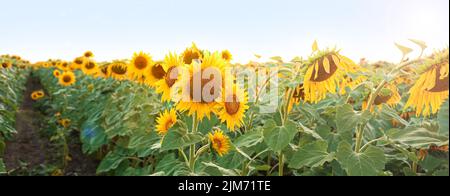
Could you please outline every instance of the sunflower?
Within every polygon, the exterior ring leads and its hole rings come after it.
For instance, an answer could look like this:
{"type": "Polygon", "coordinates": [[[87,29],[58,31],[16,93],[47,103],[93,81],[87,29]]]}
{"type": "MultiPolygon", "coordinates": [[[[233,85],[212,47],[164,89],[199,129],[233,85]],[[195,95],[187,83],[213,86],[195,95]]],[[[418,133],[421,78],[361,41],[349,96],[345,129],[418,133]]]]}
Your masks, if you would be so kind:
{"type": "Polygon", "coordinates": [[[64,71],[69,71],[70,69],[70,64],[68,62],[64,61],[61,61],[57,63],[56,66],[58,68],[64,71]]]}
{"type": "Polygon", "coordinates": [[[61,74],[62,73],[58,70],[56,68],[53,72],[53,75],[55,78],[59,78],[61,74]]]}
{"type": "Polygon", "coordinates": [[[244,124],[243,120],[245,111],[249,108],[248,104],[248,97],[247,93],[243,90],[234,85],[232,89],[228,90],[223,90],[222,96],[223,100],[217,104],[218,108],[216,113],[222,123],[226,122],[228,130],[235,131],[235,128],[239,128],[244,124]]]}
{"type": "Polygon", "coordinates": [[[164,63],[162,64],[165,74],[164,79],[160,80],[159,81],[155,83],[156,88],[156,92],[162,94],[161,98],[163,102],[168,101],[169,101],[173,98],[170,96],[176,94],[171,92],[173,88],[171,88],[175,85],[176,81],[177,83],[179,67],[183,66],[183,61],[182,63],[181,57],[176,54],[169,53],[165,58],[164,63]]]}
{"type": "Polygon", "coordinates": [[[38,91],[34,91],[31,95],[32,100],[38,100],[44,97],[45,95],[44,91],[40,90],[38,91]]]}
{"type": "Polygon", "coordinates": [[[105,65],[103,65],[99,67],[100,71],[98,72],[98,76],[101,77],[105,78],[108,77],[109,73],[108,75],[109,71],[108,73],[109,69],[109,65],[107,64],[105,65]]]}
{"type": "Polygon", "coordinates": [[[423,113],[423,116],[429,116],[432,114],[436,114],[445,100],[447,100],[449,95],[449,71],[448,50],[440,56],[436,55],[436,59],[431,62],[431,64],[421,75],[413,87],[409,91],[410,95],[409,99],[406,104],[405,108],[411,107],[416,110],[416,115],[419,116],[423,113]]]}
{"type": "Polygon", "coordinates": [[[166,110],[162,113],[159,114],[159,116],[156,120],[157,123],[156,128],[158,134],[162,135],[166,135],[168,131],[177,121],[177,119],[176,110],[172,109],[170,111],[166,110]]]}
{"type": "Polygon", "coordinates": [[[163,62],[161,61],[157,61],[151,65],[145,76],[145,83],[150,86],[152,87],[156,87],[156,83],[161,80],[163,80],[166,74],[166,73],[163,67],[163,62]]]}
{"type": "Polygon", "coordinates": [[[132,60],[129,67],[130,76],[136,79],[140,80],[150,71],[148,71],[153,63],[151,56],[141,51],[142,52],[136,53],[134,53],[132,60]]]}
{"type": "Polygon", "coordinates": [[[13,65],[9,62],[4,62],[1,64],[3,69],[4,67],[5,69],[13,67],[11,66],[13,65]]]}
{"type": "Polygon", "coordinates": [[[304,82],[303,82],[305,94],[305,100],[314,103],[318,102],[325,98],[327,93],[331,93],[335,94],[338,86],[345,78],[343,77],[347,74],[356,72],[357,66],[353,61],[344,56],[340,55],[338,51],[332,50],[328,50],[320,52],[310,59],[309,66],[306,72],[304,82]]]}
{"type": "Polygon", "coordinates": [[[81,69],[83,66],[85,62],[85,57],[78,57],[76,58],[75,58],[70,66],[70,67],[72,70],[81,69]]]}
{"type": "Polygon", "coordinates": [[[64,127],[65,128],[69,127],[71,122],[70,119],[62,119],[58,121],[60,125],[64,127]]]}
{"type": "Polygon", "coordinates": [[[200,65],[194,63],[187,65],[185,69],[180,70],[179,79],[182,90],[181,95],[182,100],[179,101],[176,107],[180,112],[188,111],[188,115],[196,114],[198,120],[202,120],[205,116],[210,118],[210,114],[217,103],[215,99],[220,98],[223,84],[223,76],[225,61],[220,56],[218,52],[206,55],[200,65]],[[207,94],[203,94],[205,88],[209,88],[210,92],[207,94]],[[210,76],[210,78],[204,78],[206,73],[215,74],[210,76]],[[218,74],[221,78],[215,78],[218,74]],[[218,85],[222,88],[217,88],[218,85]]]}
{"type": "Polygon", "coordinates": [[[87,51],[82,55],[87,58],[91,58],[95,56],[94,55],[91,51],[87,51]]]}
{"type": "Polygon", "coordinates": [[[128,68],[127,64],[119,61],[116,61],[108,66],[108,76],[116,80],[124,80],[128,79],[128,68]]]}
{"type": "Polygon", "coordinates": [[[231,61],[233,57],[231,53],[227,50],[225,50],[221,52],[222,57],[226,62],[230,62],[231,61]]]}
{"type": "MultiPolygon", "coordinates": [[[[303,100],[305,100],[305,96],[303,84],[300,84],[295,88],[293,93],[292,96],[291,101],[287,104],[289,104],[288,108],[288,112],[289,114],[292,110],[294,105],[298,105],[303,100]]],[[[288,97],[290,93],[288,92],[286,92],[286,97],[288,97]]]]}
{"type": "Polygon", "coordinates": [[[195,43],[192,43],[192,46],[184,51],[182,55],[184,63],[189,65],[190,64],[195,60],[201,60],[202,58],[202,54],[200,50],[197,47],[195,43]]]}
{"type": "MultiPolygon", "coordinates": [[[[373,106],[378,106],[376,107],[381,108],[383,104],[386,104],[392,107],[396,105],[401,100],[401,96],[399,92],[397,87],[393,84],[386,84],[384,88],[382,90],[376,97],[374,101],[373,106]]],[[[367,101],[364,101],[362,105],[363,110],[364,110],[368,107],[367,103],[368,105],[367,101]]],[[[371,107],[370,110],[373,111],[375,107],[371,107]]]]}
{"type": "Polygon", "coordinates": [[[99,68],[96,62],[92,60],[87,60],[86,63],[83,64],[81,68],[84,74],[89,75],[96,75],[98,73],[99,69],[99,68]]]}
{"type": "Polygon", "coordinates": [[[74,73],[70,71],[65,71],[67,72],[63,72],[59,78],[59,84],[63,86],[68,86],[72,85],[76,82],[76,78],[74,73]]]}
{"type": "Polygon", "coordinates": [[[209,133],[208,136],[211,143],[213,149],[217,152],[219,156],[222,156],[228,154],[231,148],[231,143],[229,137],[222,132],[224,131],[218,130],[217,130],[212,133],[209,133]]]}

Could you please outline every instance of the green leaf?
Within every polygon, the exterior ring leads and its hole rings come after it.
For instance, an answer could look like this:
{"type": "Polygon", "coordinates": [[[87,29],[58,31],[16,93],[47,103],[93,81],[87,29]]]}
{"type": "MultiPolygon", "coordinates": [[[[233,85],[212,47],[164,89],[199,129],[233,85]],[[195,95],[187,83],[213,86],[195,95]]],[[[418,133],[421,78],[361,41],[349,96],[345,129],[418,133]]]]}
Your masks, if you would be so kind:
{"type": "Polygon", "coordinates": [[[98,167],[97,169],[97,173],[102,173],[110,171],[117,168],[120,164],[121,162],[125,160],[125,157],[112,151],[110,151],[102,161],[98,167]]]}
{"type": "Polygon", "coordinates": [[[217,165],[215,163],[209,162],[203,162],[204,165],[208,167],[212,167],[217,169],[225,176],[239,176],[239,172],[238,172],[235,170],[227,169],[217,165]]]}
{"type": "Polygon", "coordinates": [[[440,110],[438,114],[439,128],[439,133],[440,135],[449,136],[449,100],[447,100],[443,105],[440,110]]]}
{"type": "Polygon", "coordinates": [[[434,145],[440,146],[448,144],[448,137],[442,136],[428,130],[424,128],[410,127],[403,129],[391,129],[386,132],[386,134],[392,141],[418,149],[423,148],[428,148],[432,144],[436,144],[434,145]]]}
{"type": "Polygon", "coordinates": [[[406,126],[409,126],[409,123],[399,116],[395,110],[390,107],[386,104],[383,104],[382,107],[381,117],[387,120],[390,120],[394,119],[402,124],[406,126]]]}
{"type": "Polygon", "coordinates": [[[263,135],[262,131],[258,130],[254,130],[246,133],[243,135],[237,138],[234,143],[236,147],[251,147],[256,145],[262,142],[264,138],[263,135]]]}
{"type": "Polygon", "coordinates": [[[428,47],[426,43],[424,41],[413,39],[409,39],[410,41],[416,44],[421,47],[422,50],[424,50],[428,47]]]}
{"type": "Polygon", "coordinates": [[[347,173],[348,175],[353,176],[376,176],[381,173],[385,166],[386,160],[383,150],[377,147],[373,146],[369,146],[364,152],[358,153],[354,152],[351,145],[346,142],[341,142],[338,148],[337,154],[337,158],[340,163],[347,173]]]}
{"type": "Polygon", "coordinates": [[[412,49],[402,45],[395,43],[395,44],[400,51],[402,52],[403,56],[405,56],[412,52],[413,51],[412,49]]]}
{"type": "Polygon", "coordinates": [[[334,155],[333,153],[329,153],[327,152],[328,146],[327,142],[323,141],[317,141],[312,143],[311,143],[300,148],[293,156],[290,162],[290,163],[289,167],[297,169],[299,169],[304,166],[311,167],[317,167],[322,165],[326,162],[330,162],[334,159],[334,155]]]}
{"type": "Polygon", "coordinates": [[[277,126],[275,121],[271,119],[272,120],[268,120],[264,126],[264,140],[271,150],[278,152],[282,151],[285,147],[286,148],[289,144],[294,138],[297,132],[297,128],[295,124],[291,121],[287,121],[284,126],[277,126]]]}
{"type": "Polygon", "coordinates": [[[352,131],[359,123],[363,123],[368,121],[371,117],[371,115],[369,111],[360,112],[356,112],[354,111],[352,106],[348,104],[344,104],[346,105],[339,106],[337,109],[336,114],[336,119],[337,131],[341,133],[344,132],[352,132],[352,131]]]}
{"type": "Polygon", "coordinates": [[[0,174],[3,174],[7,172],[6,169],[6,167],[3,161],[4,160],[0,158],[0,174]]]}
{"type": "Polygon", "coordinates": [[[167,134],[163,139],[161,147],[161,151],[164,151],[177,149],[185,147],[199,142],[203,139],[202,135],[198,134],[188,133],[185,131],[178,128],[178,129],[174,126],[173,128],[169,130],[167,134]]]}

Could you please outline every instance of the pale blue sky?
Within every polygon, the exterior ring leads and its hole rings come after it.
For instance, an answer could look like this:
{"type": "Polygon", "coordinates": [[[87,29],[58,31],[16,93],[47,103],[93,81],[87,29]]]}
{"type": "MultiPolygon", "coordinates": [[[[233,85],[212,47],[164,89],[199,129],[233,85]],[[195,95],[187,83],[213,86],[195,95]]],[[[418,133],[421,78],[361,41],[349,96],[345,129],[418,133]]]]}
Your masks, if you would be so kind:
{"type": "Polygon", "coordinates": [[[343,49],[342,53],[356,60],[364,56],[371,60],[385,60],[398,61],[401,55],[392,43],[396,42],[410,46],[407,38],[414,38],[424,40],[433,48],[441,48],[449,45],[449,0],[441,0],[286,0],[161,0],[157,1],[131,0],[40,0],[1,0],[0,23],[0,54],[18,54],[33,61],[60,58],[69,60],[87,50],[92,50],[96,55],[97,60],[106,60],[131,57],[133,52],[142,50],[150,53],[157,59],[161,59],[167,51],[182,52],[193,40],[201,48],[213,50],[229,49],[235,57],[236,61],[245,62],[253,58],[254,53],[269,57],[277,55],[288,58],[298,55],[305,56],[311,52],[311,44],[316,38],[321,46],[337,46],[343,49]]]}

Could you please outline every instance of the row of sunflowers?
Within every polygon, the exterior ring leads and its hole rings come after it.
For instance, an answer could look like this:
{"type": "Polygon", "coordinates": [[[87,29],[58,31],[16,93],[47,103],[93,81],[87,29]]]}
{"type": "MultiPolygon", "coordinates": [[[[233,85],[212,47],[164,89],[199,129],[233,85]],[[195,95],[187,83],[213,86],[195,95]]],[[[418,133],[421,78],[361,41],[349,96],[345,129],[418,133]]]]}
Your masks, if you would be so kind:
{"type": "MultiPolygon", "coordinates": [[[[110,62],[97,62],[93,53],[89,51],[71,61],[51,60],[30,65],[33,69],[33,74],[39,77],[44,89],[30,95],[50,117],[48,123],[54,126],[53,134],[62,140],[74,131],[79,131],[84,153],[94,155],[101,161],[97,169],[98,174],[109,175],[336,175],[448,175],[448,49],[440,50],[427,57],[421,55],[412,61],[408,58],[412,49],[398,45],[404,56],[399,64],[384,62],[367,63],[363,58],[358,64],[346,57],[337,49],[319,49],[316,41],[313,45],[313,53],[307,58],[298,57],[286,62],[279,57],[272,57],[270,62],[262,63],[258,60],[243,64],[232,63],[232,56],[229,51],[215,52],[200,49],[194,44],[180,54],[168,53],[162,61],[156,61],[148,54],[143,52],[135,53],[130,60],[118,60],[110,62]],[[243,73],[248,70],[265,73],[267,77],[257,77],[256,88],[251,87],[252,76],[239,81],[243,73]],[[275,99],[274,111],[264,112],[262,108],[275,99]],[[268,96],[265,92],[274,87],[276,91],[268,96]]],[[[427,44],[417,40],[410,40],[421,48],[423,54],[427,44]]]]}
{"type": "Polygon", "coordinates": [[[0,71],[0,174],[6,172],[5,165],[2,159],[6,145],[6,141],[12,138],[16,132],[15,127],[16,113],[21,103],[23,96],[23,92],[25,87],[25,83],[30,69],[25,69],[26,65],[30,63],[22,60],[17,56],[8,56],[0,56],[0,62],[1,66],[0,71]]]}

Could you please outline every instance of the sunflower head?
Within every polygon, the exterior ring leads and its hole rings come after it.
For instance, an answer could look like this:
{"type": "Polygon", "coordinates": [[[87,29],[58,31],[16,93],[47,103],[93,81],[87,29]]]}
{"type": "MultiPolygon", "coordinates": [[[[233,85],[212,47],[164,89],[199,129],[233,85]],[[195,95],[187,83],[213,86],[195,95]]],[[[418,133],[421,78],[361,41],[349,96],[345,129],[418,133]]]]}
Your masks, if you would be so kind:
{"type": "Polygon", "coordinates": [[[345,79],[344,76],[349,73],[353,73],[357,71],[358,67],[355,63],[346,57],[339,54],[339,51],[333,49],[333,50],[320,51],[315,55],[309,59],[308,66],[305,76],[304,83],[305,96],[305,100],[315,103],[325,98],[327,93],[335,94],[337,88],[341,83],[345,79]]]}
{"type": "MultiPolygon", "coordinates": [[[[397,87],[393,84],[386,84],[384,88],[381,91],[375,98],[373,105],[369,110],[373,111],[375,107],[381,108],[383,104],[386,104],[392,107],[399,103],[401,99],[401,96],[399,92],[397,87]]],[[[368,99],[362,103],[363,110],[367,109],[368,105],[368,99]]]]}
{"type": "Polygon", "coordinates": [[[190,64],[195,60],[201,60],[202,58],[202,54],[200,50],[197,47],[195,43],[192,43],[192,46],[184,51],[182,55],[183,57],[183,62],[186,64],[190,64]]]}
{"type": "Polygon", "coordinates": [[[95,56],[94,55],[91,51],[87,51],[82,55],[87,58],[91,58],[95,56]]]}
{"type": "Polygon", "coordinates": [[[2,62],[1,65],[1,67],[7,69],[7,68],[11,68],[12,66],[13,65],[9,62],[2,62]]]}
{"type": "Polygon", "coordinates": [[[108,72],[107,70],[109,77],[110,77],[117,80],[123,80],[128,79],[128,67],[126,63],[119,61],[115,61],[117,62],[114,62],[108,66],[108,72]]]}
{"type": "Polygon", "coordinates": [[[64,61],[60,61],[56,64],[56,68],[57,67],[62,70],[66,71],[70,70],[70,64],[68,62],[64,61]]]}
{"type": "Polygon", "coordinates": [[[162,101],[168,101],[172,100],[172,87],[174,86],[178,79],[179,73],[179,67],[183,67],[184,66],[180,56],[176,55],[178,54],[169,53],[165,58],[163,65],[163,69],[165,73],[164,78],[160,80],[155,84],[156,88],[156,92],[162,94],[162,98],[161,96],[162,101]]]}
{"type": "Polygon", "coordinates": [[[142,79],[143,76],[148,73],[148,71],[153,63],[151,56],[141,51],[142,52],[136,53],[134,53],[132,60],[129,67],[130,75],[135,78],[138,79],[142,79]]]}
{"type": "Polygon", "coordinates": [[[222,156],[228,154],[231,148],[231,143],[229,137],[223,133],[224,132],[220,130],[216,130],[211,133],[208,134],[209,139],[211,143],[212,148],[216,151],[219,156],[222,156]]]}
{"type": "Polygon", "coordinates": [[[86,60],[84,56],[82,57],[78,57],[74,59],[71,65],[71,69],[73,70],[77,69],[81,69],[83,66],[86,60]]]}
{"type": "Polygon", "coordinates": [[[69,127],[71,122],[70,119],[61,119],[60,121],[59,119],[59,124],[65,128],[69,127]]]}
{"type": "Polygon", "coordinates": [[[222,57],[225,61],[229,62],[231,61],[233,57],[231,53],[229,52],[231,51],[225,50],[221,52],[222,57]]]}
{"type": "Polygon", "coordinates": [[[189,115],[196,114],[198,119],[202,120],[205,116],[209,118],[214,107],[217,103],[215,99],[220,98],[222,89],[224,82],[223,78],[224,74],[225,61],[220,57],[219,53],[210,54],[205,55],[203,60],[200,65],[196,63],[188,64],[185,69],[180,70],[179,79],[181,90],[181,96],[182,100],[177,104],[177,109],[181,111],[189,111],[189,115]]]}
{"type": "Polygon", "coordinates": [[[89,75],[93,75],[97,74],[99,70],[98,66],[96,62],[92,60],[87,60],[82,66],[82,70],[84,74],[89,75]]]}
{"type": "Polygon", "coordinates": [[[156,127],[156,131],[161,135],[166,135],[169,129],[177,122],[177,118],[176,111],[173,109],[169,110],[171,111],[166,110],[162,113],[159,114],[159,116],[156,120],[157,124],[156,127]]]}
{"type": "Polygon", "coordinates": [[[44,91],[43,90],[40,90],[32,92],[31,96],[32,100],[38,100],[44,97],[45,95],[44,91]]]}
{"type": "Polygon", "coordinates": [[[157,61],[151,65],[147,71],[145,76],[146,76],[145,80],[146,84],[147,84],[152,87],[156,87],[157,82],[164,79],[166,72],[163,67],[164,62],[162,61],[157,61]]]}
{"type": "Polygon", "coordinates": [[[224,89],[222,94],[223,100],[218,103],[216,112],[219,118],[222,122],[226,122],[228,130],[235,131],[236,128],[240,128],[244,122],[243,120],[245,116],[244,114],[249,107],[248,104],[248,97],[247,93],[243,90],[234,85],[232,89],[224,89]]]}
{"type": "Polygon", "coordinates": [[[55,78],[59,78],[61,74],[62,73],[58,70],[56,68],[53,72],[53,75],[55,78]]]}
{"type": "Polygon", "coordinates": [[[72,85],[76,82],[76,78],[74,73],[70,71],[65,71],[67,72],[63,72],[59,78],[59,84],[63,86],[70,86],[72,85]]]}
{"type": "Polygon", "coordinates": [[[416,110],[416,115],[418,116],[422,114],[425,116],[429,116],[431,114],[436,114],[445,100],[448,99],[449,93],[449,70],[448,49],[446,50],[437,52],[430,57],[421,67],[420,71],[421,75],[409,92],[410,96],[405,106],[405,108],[411,107],[416,110]]]}

